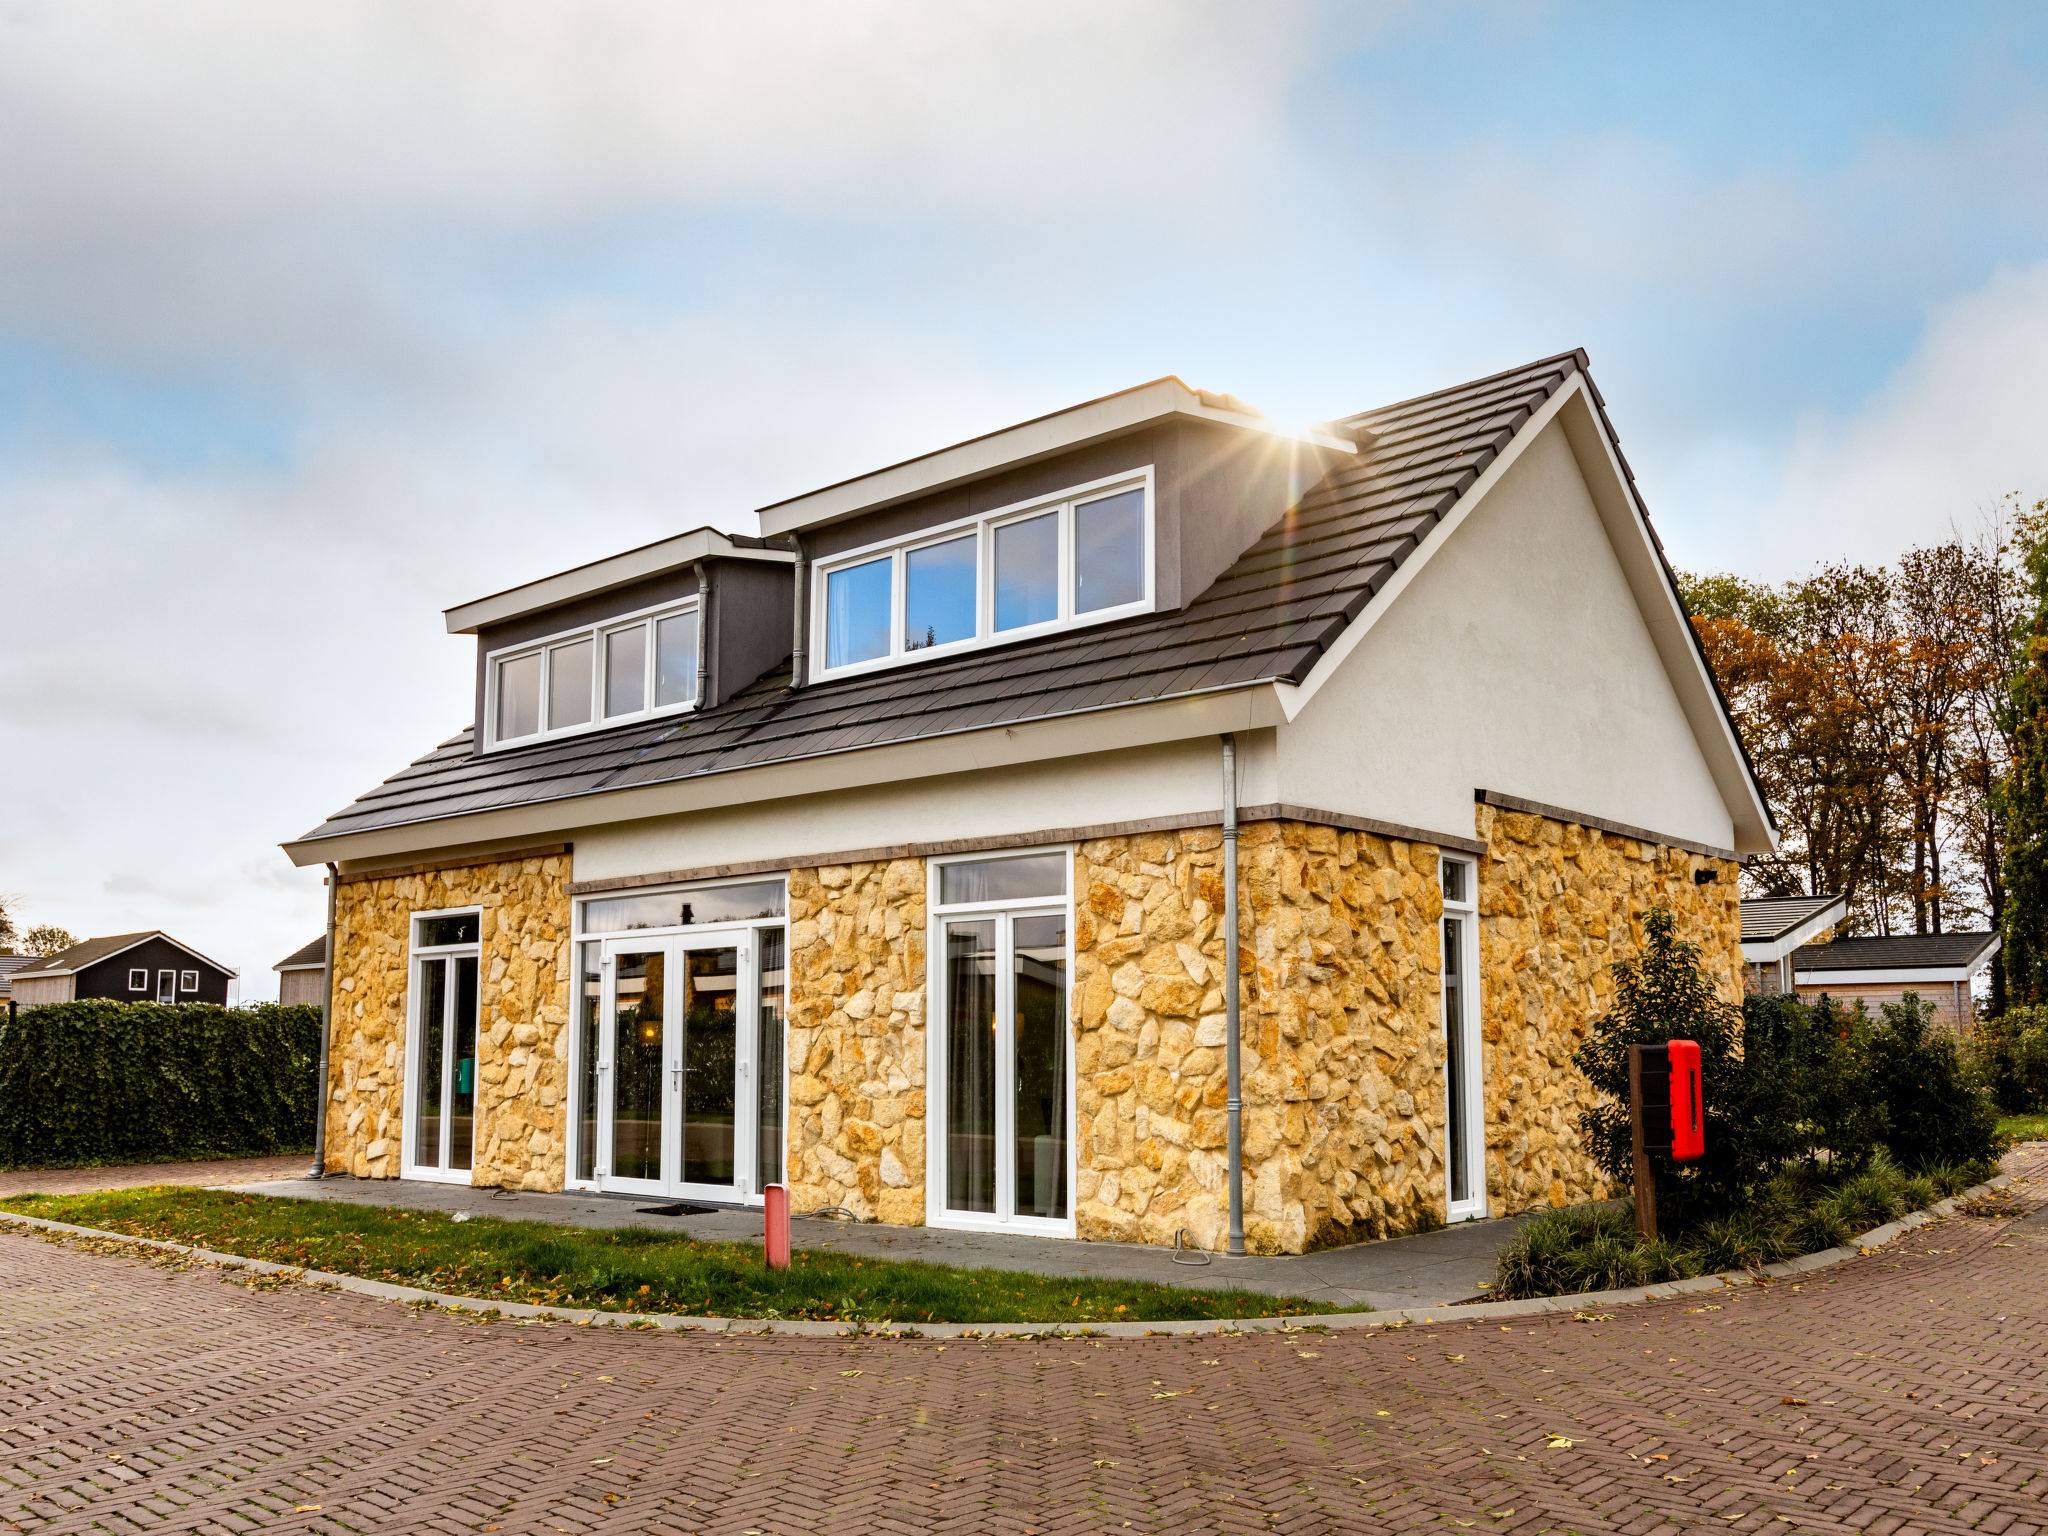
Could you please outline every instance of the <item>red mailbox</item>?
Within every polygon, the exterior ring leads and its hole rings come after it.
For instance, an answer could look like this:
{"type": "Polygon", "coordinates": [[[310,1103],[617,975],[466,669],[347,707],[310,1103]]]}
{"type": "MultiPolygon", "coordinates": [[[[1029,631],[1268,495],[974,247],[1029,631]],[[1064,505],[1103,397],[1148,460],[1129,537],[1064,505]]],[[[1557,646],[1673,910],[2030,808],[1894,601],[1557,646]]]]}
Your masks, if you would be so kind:
{"type": "Polygon", "coordinates": [[[1704,1151],[1704,1109],[1700,1050],[1696,1041],[1674,1038],[1668,1044],[1668,1098],[1670,1125],[1670,1156],[1675,1162],[1700,1159],[1704,1151]]]}

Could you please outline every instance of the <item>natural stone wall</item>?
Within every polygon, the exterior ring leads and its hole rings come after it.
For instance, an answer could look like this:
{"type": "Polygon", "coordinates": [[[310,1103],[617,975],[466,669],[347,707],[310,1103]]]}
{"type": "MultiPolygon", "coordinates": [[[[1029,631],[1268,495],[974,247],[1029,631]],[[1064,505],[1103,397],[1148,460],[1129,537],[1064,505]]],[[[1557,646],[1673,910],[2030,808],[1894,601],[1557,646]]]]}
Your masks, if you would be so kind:
{"type": "Polygon", "coordinates": [[[923,860],[909,859],[791,871],[789,888],[790,951],[788,1177],[795,1211],[837,1205],[887,1223],[917,1225],[925,1220],[926,880],[923,860]]]}
{"type": "MultiPolygon", "coordinates": [[[[1315,1244],[1408,1231],[1442,1210],[1443,1048],[1437,997],[1440,897],[1437,850],[1350,831],[1283,821],[1241,827],[1239,856],[1245,1232],[1254,1252],[1299,1252],[1315,1244]]],[[[1221,1248],[1227,1231],[1221,832],[1213,828],[1088,842],[1078,855],[1075,988],[1080,1235],[1168,1244],[1183,1226],[1203,1248],[1221,1248]]]]}
{"type": "Polygon", "coordinates": [[[1490,850],[1479,862],[1480,967],[1489,1196],[1494,1214],[1607,1197],[1609,1190],[1581,1145],[1575,1121],[1593,1094],[1570,1058],[1612,996],[1611,963],[1637,955],[1643,939],[1642,914],[1659,905],[1675,913],[1679,935],[1699,943],[1727,998],[1740,999],[1742,983],[1739,896],[1735,863],[1483,804],[1477,808],[1477,831],[1490,850]],[[1699,872],[1713,872],[1712,882],[1698,883],[1699,872]]]}
{"type": "Polygon", "coordinates": [[[541,1190],[561,1189],[564,1178],[570,977],[570,857],[564,854],[363,880],[344,880],[336,894],[336,1014],[330,1049],[327,1157],[330,1168],[372,1178],[399,1176],[403,1112],[410,918],[415,911],[474,906],[482,908],[474,1184],[541,1190]]]}

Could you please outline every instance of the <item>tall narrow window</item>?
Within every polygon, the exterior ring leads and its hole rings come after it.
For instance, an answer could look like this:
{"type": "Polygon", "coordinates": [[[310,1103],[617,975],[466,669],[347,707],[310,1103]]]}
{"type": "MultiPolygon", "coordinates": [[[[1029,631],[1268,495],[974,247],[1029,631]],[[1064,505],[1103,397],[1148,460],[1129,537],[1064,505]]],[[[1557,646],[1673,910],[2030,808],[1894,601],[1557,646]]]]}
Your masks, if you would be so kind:
{"type": "Polygon", "coordinates": [[[831,572],[827,579],[826,666],[841,667],[886,656],[890,650],[892,558],[886,557],[831,572]]]}
{"type": "Polygon", "coordinates": [[[905,651],[912,651],[972,638],[976,631],[978,537],[971,534],[908,551],[906,558],[905,651]]]}
{"type": "Polygon", "coordinates": [[[657,707],[687,704],[695,701],[697,684],[699,617],[694,612],[659,620],[656,624],[656,668],[655,703],[657,707]]]}
{"type": "Polygon", "coordinates": [[[995,630],[1004,631],[1046,622],[1059,617],[1059,514],[1049,513],[997,527],[995,535],[995,630]]]}
{"type": "Polygon", "coordinates": [[[540,729],[540,694],[543,659],[541,653],[536,652],[499,663],[497,671],[497,705],[496,738],[505,741],[537,734],[540,729]]]}
{"type": "Polygon", "coordinates": [[[594,643],[585,639],[551,648],[548,657],[548,706],[547,729],[554,730],[589,724],[592,715],[593,663],[594,643]]]}
{"type": "Polygon", "coordinates": [[[1144,491],[1135,489],[1104,498],[1079,503],[1075,508],[1074,609],[1079,614],[1141,602],[1145,593],[1144,491]]]}
{"type": "Polygon", "coordinates": [[[756,1130],[757,1191],[784,1179],[784,1119],[783,1104],[786,977],[785,934],[779,928],[757,931],[760,955],[756,1061],[757,1099],[756,1130]]]}
{"type": "Polygon", "coordinates": [[[613,717],[638,713],[646,707],[646,630],[644,625],[635,625],[629,628],[614,630],[605,636],[606,654],[605,715],[613,717]]]}
{"type": "Polygon", "coordinates": [[[1067,1160],[1065,1067],[1067,1026],[1066,921],[1064,915],[1018,917],[1013,921],[1014,1101],[1014,1149],[1013,1208],[1016,1215],[1063,1219],[1067,1213],[1065,1178],[1067,1160]]]}
{"type": "Polygon", "coordinates": [[[581,943],[575,964],[578,983],[576,998],[579,1040],[578,1120],[573,1178],[586,1181],[594,1176],[599,1118],[599,1092],[600,1028],[602,1009],[601,945],[593,942],[581,943]]]}
{"type": "Polygon", "coordinates": [[[1476,899],[1472,889],[1473,867],[1462,861],[1446,858],[1441,863],[1441,888],[1444,907],[1441,928],[1446,1124],[1445,1153],[1448,1217],[1462,1219],[1485,1214],[1483,1112],[1480,1047],[1471,972],[1475,945],[1476,899]]]}
{"type": "Polygon", "coordinates": [[[945,930],[946,1051],[947,1055],[945,1169],[948,1209],[992,1214],[996,1209],[997,1145],[996,923],[982,921],[948,923],[945,930]]]}
{"type": "Polygon", "coordinates": [[[416,916],[412,925],[413,958],[405,1154],[401,1166],[408,1176],[466,1178],[473,1161],[477,1115],[479,975],[479,915],[472,913],[416,916]]]}

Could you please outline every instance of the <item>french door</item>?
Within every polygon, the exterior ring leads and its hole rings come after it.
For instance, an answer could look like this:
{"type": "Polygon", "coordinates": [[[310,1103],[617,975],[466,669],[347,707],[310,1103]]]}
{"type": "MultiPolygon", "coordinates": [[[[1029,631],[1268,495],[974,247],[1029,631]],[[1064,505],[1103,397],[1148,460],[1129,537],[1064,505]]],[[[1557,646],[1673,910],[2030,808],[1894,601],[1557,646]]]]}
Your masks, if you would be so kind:
{"type": "Polygon", "coordinates": [[[755,1202],[765,1183],[781,1179],[781,1010],[762,1003],[764,957],[776,990],[781,984],[780,932],[733,929],[666,938],[624,936],[604,941],[597,1074],[598,1143],[595,1175],[600,1188],[728,1202],[755,1202]]]}
{"type": "Polygon", "coordinates": [[[414,1016],[404,1172],[409,1177],[468,1182],[473,1162],[479,993],[479,957],[473,952],[416,955],[414,959],[414,1016]]]}

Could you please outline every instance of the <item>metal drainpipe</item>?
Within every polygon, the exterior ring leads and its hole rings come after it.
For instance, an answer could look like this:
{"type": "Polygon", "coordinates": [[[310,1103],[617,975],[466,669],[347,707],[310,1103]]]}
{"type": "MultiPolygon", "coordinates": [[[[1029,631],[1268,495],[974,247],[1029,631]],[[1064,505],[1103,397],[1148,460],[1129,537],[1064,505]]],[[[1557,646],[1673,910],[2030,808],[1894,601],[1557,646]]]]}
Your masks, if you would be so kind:
{"type": "Polygon", "coordinates": [[[788,538],[788,545],[795,553],[794,573],[795,595],[793,614],[792,666],[790,688],[795,691],[805,686],[807,663],[807,584],[808,562],[799,535],[791,534],[788,538]]]}
{"type": "Polygon", "coordinates": [[[1224,789],[1223,827],[1225,955],[1224,989],[1226,1032],[1227,1097],[1226,1101],[1229,1202],[1228,1254],[1241,1256],[1246,1253],[1243,1222],[1242,1109],[1240,1056],[1239,939],[1237,858],[1238,842],[1236,768],[1234,734],[1221,736],[1224,789]]]}
{"type": "Polygon", "coordinates": [[[328,862],[326,932],[323,968],[323,989],[315,1128],[315,1147],[309,1177],[316,1179],[325,1178],[325,1128],[329,1098],[328,1080],[330,1053],[335,937],[338,883],[337,864],[328,862]]]}
{"type": "Polygon", "coordinates": [[[709,693],[709,652],[712,634],[710,624],[712,600],[711,582],[707,562],[700,561],[695,564],[698,585],[699,623],[697,674],[695,704],[698,709],[707,708],[709,693]]]}

